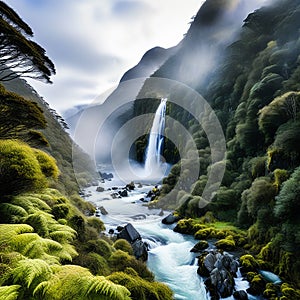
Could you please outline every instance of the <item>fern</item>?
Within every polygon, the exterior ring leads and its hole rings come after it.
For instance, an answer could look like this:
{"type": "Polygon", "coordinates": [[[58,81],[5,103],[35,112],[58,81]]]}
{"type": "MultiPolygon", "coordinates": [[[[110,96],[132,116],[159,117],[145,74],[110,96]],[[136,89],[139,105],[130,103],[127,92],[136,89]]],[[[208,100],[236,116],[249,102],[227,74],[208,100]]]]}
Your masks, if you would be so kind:
{"type": "Polygon", "coordinates": [[[47,203],[36,196],[37,195],[32,194],[30,195],[26,194],[22,194],[13,198],[12,202],[13,204],[18,205],[22,207],[30,214],[41,211],[41,210],[44,211],[49,212],[52,210],[51,209],[47,203]]]}
{"type": "Polygon", "coordinates": [[[18,262],[17,266],[12,272],[13,283],[18,284],[32,291],[34,290],[37,285],[41,282],[46,281],[52,276],[52,271],[49,265],[44,261],[40,259],[26,259],[18,262]]]}
{"type": "Polygon", "coordinates": [[[33,228],[30,226],[26,224],[0,224],[0,245],[7,244],[9,244],[12,238],[16,236],[17,235],[25,233],[29,233],[33,232],[33,228]]]}
{"type": "Polygon", "coordinates": [[[25,209],[17,205],[16,205],[9,203],[0,203],[0,213],[2,217],[1,219],[2,223],[4,220],[9,220],[9,222],[17,223],[20,219],[20,218],[28,216],[27,215],[27,213],[25,209]]]}
{"type": "Polygon", "coordinates": [[[102,276],[93,276],[87,269],[77,266],[71,265],[57,266],[58,265],[51,267],[54,274],[51,279],[46,282],[41,282],[34,291],[34,296],[40,297],[44,300],[75,300],[73,299],[80,300],[127,300],[132,299],[129,297],[130,293],[126,288],[113,283],[102,276]]]}
{"type": "Polygon", "coordinates": [[[92,299],[90,300],[99,299],[104,299],[103,296],[107,297],[107,299],[115,300],[124,299],[130,299],[130,293],[126,287],[115,284],[107,279],[103,276],[95,276],[89,280],[90,284],[90,285],[86,291],[87,300],[88,299],[92,299]]]}
{"type": "Polygon", "coordinates": [[[20,287],[19,285],[12,285],[10,286],[1,286],[0,289],[0,300],[17,300],[18,296],[18,291],[20,287]]]}
{"type": "Polygon", "coordinates": [[[43,237],[47,237],[49,235],[48,224],[51,219],[52,219],[52,215],[44,213],[45,212],[38,212],[36,213],[28,215],[25,219],[24,217],[23,222],[30,225],[31,225],[38,234],[43,237]]]}

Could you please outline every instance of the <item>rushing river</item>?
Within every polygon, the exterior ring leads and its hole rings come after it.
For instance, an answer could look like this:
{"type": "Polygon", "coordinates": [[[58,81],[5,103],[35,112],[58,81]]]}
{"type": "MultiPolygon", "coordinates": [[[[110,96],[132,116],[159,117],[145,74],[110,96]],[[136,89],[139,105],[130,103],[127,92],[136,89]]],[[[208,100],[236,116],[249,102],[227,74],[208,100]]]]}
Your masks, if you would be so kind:
{"type": "MultiPolygon", "coordinates": [[[[149,245],[149,254],[147,263],[149,268],[155,275],[156,280],[166,283],[173,291],[175,300],[209,300],[210,298],[206,292],[204,283],[202,278],[197,275],[197,263],[196,254],[189,252],[196,242],[191,236],[175,233],[172,226],[165,225],[161,223],[161,219],[169,213],[165,211],[163,216],[161,216],[161,210],[155,209],[148,210],[139,199],[143,198],[152,187],[151,185],[144,185],[130,192],[127,197],[112,199],[111,194],[115,192],[112,187],[123,186],[114,179],[105,183],[105,192],[96,192],[96,187],[92,187],[87,190],[90,196],[87,198],[98,206],[103,206],[109,214],[100,216],[105,223],[107,231],[115,228],[119,225],[125,225],[130,222],[138,230],[142,237],[149,245]]],[[[244,290],[248,288],[248,282],[241,279],[241,277],[236,279],[236,286],[238,290],[244,290]]],[[[259,298],[252,297],[248,295],[250,300],[259,298]]],[[[226,300],[234,300],[232,296],[226,300]]]]}

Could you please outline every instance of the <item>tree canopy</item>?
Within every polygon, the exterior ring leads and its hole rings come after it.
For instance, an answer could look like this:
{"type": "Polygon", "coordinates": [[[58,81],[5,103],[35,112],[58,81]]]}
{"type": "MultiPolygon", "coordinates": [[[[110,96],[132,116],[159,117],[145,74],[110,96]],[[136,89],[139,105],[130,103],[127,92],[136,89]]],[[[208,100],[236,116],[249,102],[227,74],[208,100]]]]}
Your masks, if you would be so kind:
{"type": "Polygon", "coordinates": [[[0,81],[4,81],[11,80],[17,77],[24,77],[37,79],[51,84],[50,76],[55,74],[55,67],[52,61],[47,57],[46,52],[42,47],[35,42],[31,40],[33,33],[30,27],[19,17],[17,13],[2,1],[0,1],[0,77],[0,81]]]}

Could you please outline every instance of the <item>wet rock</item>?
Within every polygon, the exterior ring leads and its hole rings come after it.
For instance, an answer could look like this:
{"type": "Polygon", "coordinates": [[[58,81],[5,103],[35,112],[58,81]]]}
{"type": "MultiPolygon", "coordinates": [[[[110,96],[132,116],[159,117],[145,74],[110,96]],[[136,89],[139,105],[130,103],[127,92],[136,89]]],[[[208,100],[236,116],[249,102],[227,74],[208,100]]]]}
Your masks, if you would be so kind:
{"type": "Polygon", "coordinates": [[[213,299],[225,298],[230,296],[233,294],[235,282],[234,283],[234,278],[238,269],[238,263],[233,257],[226,253],[224,254],[214,250],[207,254],[207,253],[200,256],[198,262],[199,267],[197,271],[199,275],[209,277],[205,280],[205,284],[210,293],[213,299]]]}
{"type": "Polygon", "coordinates": [[[158,215],[161,216],[165,215],[164,214],[164,211],[162,210],[161,210],[158,215]]]}
{"type": "Polygon", "coordinates": [[[105,189],[103,187],[99,186],[96,188],[97,193],[98,192],[103,192],[105,189]]]}
{"type": "Polygon", "coordinates": [[[113,177],[113,174],[111,173],[99,172],[99,174],[101,178],[101,179],[105,180],[109,180],[110,178],[110,181],[113,177]]]}
{"type": "Polygon", "coordinates": [[[114,190],[118,190],[118,187],[115,186],[110,189],[114,190]]]}
{"type": "Polygon", "coordinates": [[[124,239],[128,241],[131,245],[133,249],[134,254],[137,259],[142,259],[140,260],[146,261],[148,257],[147,246],[142,240],[142,239],[139,233],[133,226],[131,223],[129,223],[121,229],[117,235],[118,240],[119,239],[124,239]]]}
{"type": "Polygon", "coordinates": [[[173,224],[179,220],[180,218],[177,216],[176,216],[172,213],[170,214],[164,218],[162,219],[162,223],[165,224],[169,225],[173,224]]]}
{"type": "Polygon", "coordinates": [[[102,215],[107,215],[108,213],[104,207],[102,206],[100,206],[99,209],[102,215]]]}
{"type": "Polygon", "coordinates": [[[121,191],[119,191],[120,196],[123,197],[128,197],[128,191],[125,189],[121,191]]]}
{"type": "Polygon", "coordinates": [[[249,299],[247,293],[245,291],[241,290],[239,291],[235,291],[233,294],[234,299],[239,300],[247,300],[249,299]]]}
{"type": "Polygon", "coordinates": [[[130,190],[134,190],[135,188],[135,186],[134,182],[130,182],[130,183],[126,185],[126,189],[130,190]]]}
{"type": "Polygon", "coordinates": [[[192,252],[199,252],[204,250],[208,248],[209,246],[208,242],[204,240],[199,241],[196,245],[195,243],[194,247],[189,251],[192,252]]]}

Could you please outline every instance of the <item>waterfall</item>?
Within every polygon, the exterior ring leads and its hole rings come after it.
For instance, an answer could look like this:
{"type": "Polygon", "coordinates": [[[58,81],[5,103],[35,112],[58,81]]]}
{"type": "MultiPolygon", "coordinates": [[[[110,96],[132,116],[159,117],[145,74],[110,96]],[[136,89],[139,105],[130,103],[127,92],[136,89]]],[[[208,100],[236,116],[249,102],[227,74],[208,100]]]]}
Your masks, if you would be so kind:
{"type": "Polygon", "coordinates": [[[149,177],[153,177],[153,175],[158,173],[162,173],[161,169],[162,165],[161,157],[164,135],[165,120],[166,104],[167,98],[161,98],[161,102],[156,111],[155,115],[151,129],[145,157],[145,172],[149,177]]]}

